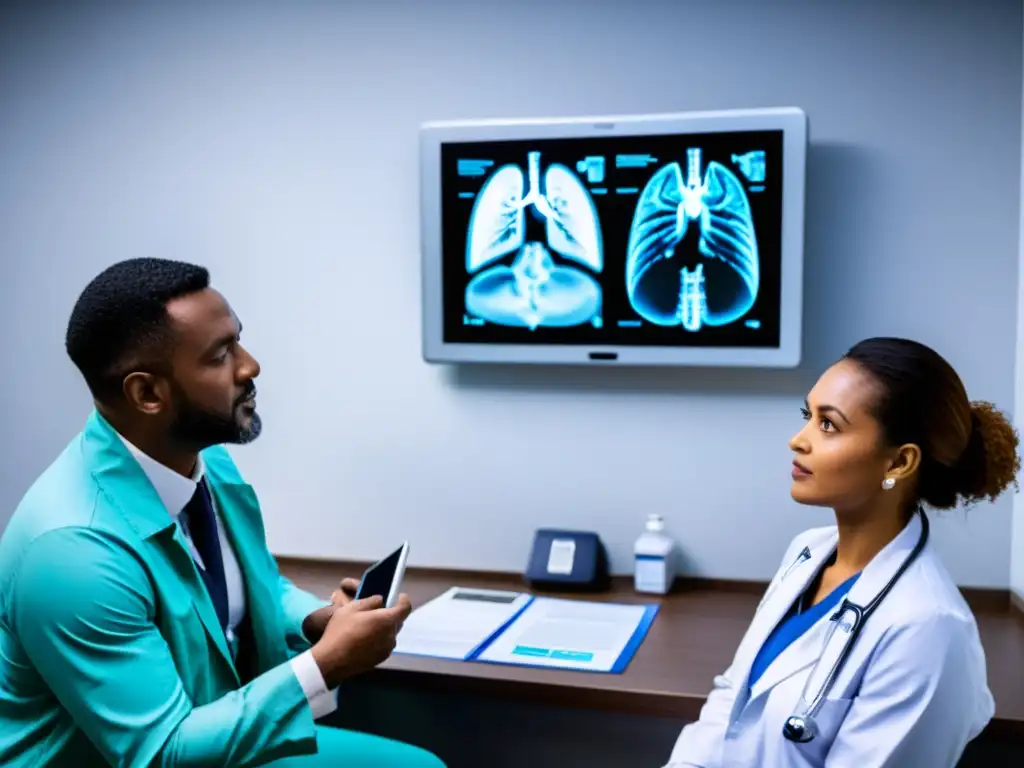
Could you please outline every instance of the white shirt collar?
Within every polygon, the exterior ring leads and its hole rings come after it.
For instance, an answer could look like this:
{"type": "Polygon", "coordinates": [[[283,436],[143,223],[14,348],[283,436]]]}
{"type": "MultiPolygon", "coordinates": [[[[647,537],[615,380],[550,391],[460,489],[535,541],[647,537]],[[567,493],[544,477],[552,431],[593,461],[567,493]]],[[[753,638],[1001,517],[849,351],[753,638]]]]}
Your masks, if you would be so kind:
{"type": "Polygon", "coordinates": [[[147,476],[170,515],[176,520],[195,492],[198,482],[203,478],[205,466],[201,455],[197,457],[197,463],[191,478],[185,477],[153,459],[119,434],[118,435],[122,441],[138,462],[147,476]]]}

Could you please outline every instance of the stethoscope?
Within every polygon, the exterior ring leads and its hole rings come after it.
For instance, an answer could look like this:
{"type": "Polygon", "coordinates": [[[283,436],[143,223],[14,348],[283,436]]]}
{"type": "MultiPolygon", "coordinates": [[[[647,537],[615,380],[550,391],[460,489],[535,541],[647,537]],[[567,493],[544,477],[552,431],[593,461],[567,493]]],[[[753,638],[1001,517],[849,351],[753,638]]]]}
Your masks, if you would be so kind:
{"type": "MultiPolygon", "coordinates": [[[[861,607],[844,597],[837,611],[830,617],[831,629],[825,646],[844,615],[853,614],[848,636],[828,674],[812,698],[808,698],[811,681],[815,679],[820,657],[808,677],[800,699],[803,708],[787,718],[783,728],[783,735],[790,741],[804,743],[812,741],[818,732],[815,718],[842,669],[865,622],[892,588],[906,569],[923,550],[929,535],[929,522],[923,511],[918,509],[922,523],[922,529],[917,542],[910,553],[893,576],[867,606],[861,607]]],[[[805,549],[788,571],[811,556],[809,550],[805,549]]]]}

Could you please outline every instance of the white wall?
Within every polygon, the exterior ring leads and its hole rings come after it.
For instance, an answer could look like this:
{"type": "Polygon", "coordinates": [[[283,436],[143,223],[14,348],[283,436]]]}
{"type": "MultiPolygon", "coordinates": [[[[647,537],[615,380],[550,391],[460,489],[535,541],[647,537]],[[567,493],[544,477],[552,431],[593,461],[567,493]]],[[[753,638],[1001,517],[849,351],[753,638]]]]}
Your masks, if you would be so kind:
{"type": "MultiPolygon", "coordinates": [[[[1019,3],[816,2],[468,2],[392,2],[377,3],[84,5],[49,13],[41,2],[10,10],[0,27],[0,255],[5,270],[0,292],[0,398],[9,406],[0,444],[0,520],[82,423],[89,401],[61,346],[67,314],[82,285],[105,264],[132,255],[172,256],[205,263],[245,321],[247,343],[264,365],[259,389],[265,436],[236,455],[264,502],[272,547],[280,553],[369,559],[408,537],[416,564],[519,570],[524,565],[533,528],[544,525],[597,529],[620,570],[647,511],[662,511],[687,551],[690,570],[715,577],[768,578],[794,532],[830,521],[828,511],[796,507],[788,498],[788,437],[800,426],[799,405],[817,373],[854,341],[872,334],[906,334],[937,346],[962,373],[971,396],[1013,405],[1017,268],[1021,134],[1021,9],[1019,3]],[[809,112],[813,145],[809,155],[805,370],[786,373],[485,368],[457,370],[426,366],[420,359],[417,126],[426,119],[753,107],[794,104],[809,112]]],[[[1007,585],[1012,498],[938,521],[934,535],[954,575],[963,585],[1007,585]]]]}
{"type": "MultiPolygon", "coordinates": [[[[1016,426],[1020,434],[1024,436],[1024,151],[1022,151],[1019,258],[1018,265],[1017,335],[1015,394],[1016,426]]],[[[1012,523],[1010,588],[1024,600],[1024,494],[1023,490],[1015,495],[1013,503],[1012,523]]],[[[1024,121],[1022,121],[1022,148],[1024,148],[1024,121]]]]}

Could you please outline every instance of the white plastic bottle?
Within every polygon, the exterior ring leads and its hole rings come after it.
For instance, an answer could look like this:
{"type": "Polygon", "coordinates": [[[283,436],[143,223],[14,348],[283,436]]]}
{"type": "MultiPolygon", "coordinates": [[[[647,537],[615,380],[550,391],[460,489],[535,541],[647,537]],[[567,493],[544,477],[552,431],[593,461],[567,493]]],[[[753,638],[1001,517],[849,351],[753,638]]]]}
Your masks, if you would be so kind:
{"type": "Polygon", "coordinates": [[[637,539],[634,547],[635,569],[635,590],[639,592],[665,594],[670,591],[676,576],[675,559],[675,542],[664,531],[664,519],[658,514],[649,514],[644,533],[637,539]]]}

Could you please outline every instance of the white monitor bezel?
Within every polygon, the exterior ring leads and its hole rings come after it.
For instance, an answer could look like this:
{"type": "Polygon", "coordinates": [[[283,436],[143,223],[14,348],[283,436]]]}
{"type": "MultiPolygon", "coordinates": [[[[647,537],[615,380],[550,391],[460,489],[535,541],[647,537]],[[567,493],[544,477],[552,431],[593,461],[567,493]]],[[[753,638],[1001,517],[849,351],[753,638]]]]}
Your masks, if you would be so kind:
{"type": "Polygon", "coordinates": [[[797,107],[616,116],[438,121],[425,123],[420,127],[422,292],[422,355],[428,363],[511,363],[794,368],[800,364],[802,341],[804,220],[808,126],[806,114],[797,107]],[[443,272],[441,174],[441,145],[448,142],[599,137],[609,136],[752,131],[780,129],[783,133],[783,165],[781,262],[780,335],[778,348],[608,346],[549,344],[530,345],[445,342],[443,335],[443,272]]]}

